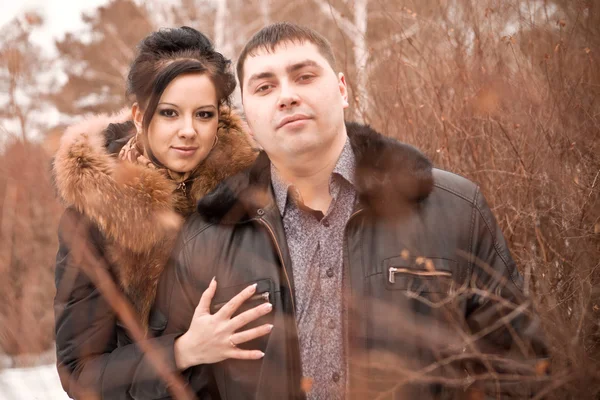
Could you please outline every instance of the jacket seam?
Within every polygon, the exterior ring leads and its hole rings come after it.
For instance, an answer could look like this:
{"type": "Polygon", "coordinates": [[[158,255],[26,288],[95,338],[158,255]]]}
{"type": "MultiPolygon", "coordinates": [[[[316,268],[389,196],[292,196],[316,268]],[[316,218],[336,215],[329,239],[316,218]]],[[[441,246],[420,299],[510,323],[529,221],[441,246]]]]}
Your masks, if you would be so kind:
{"type": "MultiPolygon", "coordinates": [[[[434,186],[446,191],[470,203],[471,204],[473,204],[473,199],[470,199],[463,194],[456,191],[442,184],[435,182],[434,186]]],[[[479,188],[480,187],[476,186],[476,191],[475,196],[476,198],[477,194],[479,188]]]]}
{"type": "MultiPolygon", "coordinates": [[[[477,202],[475,202],[475,208],[479,214],[480,217],[483,221],[491,236],[493,240],[494,249],[503,262],[509,273],[510,278],[512,283],[518,288],[519,286],[515,281],[513,276],[515,268],[510,269],[510,265],[502,254],[499,250],[499,245],[497,241],[497,236],[493,232],[491,228],[483,214],[477,202]]],[[[478,189],[477,194],[480,193],[478,189]]]]}
{"type": "MultiPolygon", "coordinates": [[[[107,353],[107,362],[105,362],[102,368],[100,376],[100,400],[106,400],[104,386],[104,381],[108,365],[112,360],[111,361],[111,356],[112,350],[111,353],[107,353]]],[[[137,366],[144,362],[143,357],[139,362],[135,369],[137,372],[137,366]]],[[[129,387],[128,394],[131,389],[132,389],[133,383],[133,381],[129,387]]],[[[136,351],[137,349],[137,344],[133,343],[129,345],[132,346],[136,346],[136,351]]],[[[134,378],[135,376],[135,371],[134,373],[134,378]]]]}
{"type": "MultiPolygon", "coordinates": [[[[185,286],[182,285],[182,278],[178,271],[177,275],[177,279],[176,283],[179,284],[180,288],[183,292],[184,297],[188,302],[190,304],[194,307],[192,299],[191,300],[189,291],[185,290],[185,286]]],[[[190,259],[188,253],[188,249],[187,245],[182,249],[185,265],[185,273],[190,275],[189,267],[191,264],[190,259]]],[[[172,294],[174,289],[175,283],[171,287],[170,299],[172,298],[172,294]]],[[[171,304],[169,308],[170,311],[171,304]]]]}
{"type": "Polygon", "coordinates": [[[477,186],[474,196],[473,200],[471,201],[472,207],[472,211],[470,227],[470,231],[469,238],[470,236],[469,245],[469,251],[470,259],[468,263],[468,281],[469,285],[472,280],[473,273],[474,269],[474,262],[475,258],[474,251],[474,236],[476,216],[476,210],[475,203],[476,199],[479,194],[479,187],[477,186]]]}
{"type": "Polygon", "coordinates": [[[215,225],[214,223],[209,223],[203,227],[186,238],[184,240],[183,246],[186,247],[189,243],[190,242],[207,229],[215,225]]]}

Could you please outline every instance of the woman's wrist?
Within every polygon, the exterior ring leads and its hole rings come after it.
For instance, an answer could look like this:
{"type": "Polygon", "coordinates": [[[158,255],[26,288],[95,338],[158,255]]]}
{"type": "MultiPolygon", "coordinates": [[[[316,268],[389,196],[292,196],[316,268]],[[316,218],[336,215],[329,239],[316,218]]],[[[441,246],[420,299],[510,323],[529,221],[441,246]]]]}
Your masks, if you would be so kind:
{"type": "Polygon", "coordinates": [[[182,371],[192,366],[192,364],[188,358],[189,352],[189,348],[186,341],[187,340],[186,333],[176,339],[174,342],[174,355],[176,367],[181,371],[182,371]]]}

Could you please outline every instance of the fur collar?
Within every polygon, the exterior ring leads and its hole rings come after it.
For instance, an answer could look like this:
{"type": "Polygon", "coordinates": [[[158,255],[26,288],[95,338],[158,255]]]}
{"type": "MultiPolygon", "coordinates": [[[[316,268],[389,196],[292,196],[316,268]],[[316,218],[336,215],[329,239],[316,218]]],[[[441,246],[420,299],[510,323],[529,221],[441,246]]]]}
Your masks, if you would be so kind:
{"type": "Polygon", "coordinates": [[[162,170],[155,170],[120,160],[115,156],[133,132],[128,109],[114,115],[97,115],[67,129],[63,136],[54,160],[53,171],[58,195],[67,207],[73,207],[96,225],[106,239],[105,255],[114,268],[120,284],[145,324],[151,306],[154,300],[157,280],[170,255],[183,218],[195,209],[195,204],[201,197],[215,188],[220,181],[243,170],[253,163],[257,154],[251,147],[244,132],[239,117],[233,112],[222,110],[218,130],[219,142],[193,176],[188,194],[176,190],[175,185],[162,170]]]}
{"type": "MultiPolygon", "coordinates": [[[[356,158],[356,171],[355,182],[361,207],[374,214],[388,216],[398,215],[415,206],[429,195],[433,188],[432,163],[416,148],[380,134],[367,125],[346,122],[347,133],[356,158]]],[[[208,222],[235,223],[255,217],[258,209],[264,209],[275,205],[270,184],[270,162],[266,154],[262,152],[252,167],[247,170],[220,183],[216,190],[202,199],[198,204],[198,210],[208,222]]]]}

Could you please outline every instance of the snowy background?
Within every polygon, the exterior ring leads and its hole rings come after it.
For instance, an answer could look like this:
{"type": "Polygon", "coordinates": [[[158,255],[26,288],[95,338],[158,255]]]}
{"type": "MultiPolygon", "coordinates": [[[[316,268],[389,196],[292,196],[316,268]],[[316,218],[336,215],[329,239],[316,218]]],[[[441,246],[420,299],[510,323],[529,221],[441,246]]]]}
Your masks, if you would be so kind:
{"type": "Polygon", "coordinates": [[[10,368],[0,371],[0,400],[67,400],[69,398],[63,390],[60,384],[55,364],[35,367],[25,368],[10,368]]]}
{"type": "MultiPolygon", "coordinates": [[[[81,17],[82,13],[92,11],[99,6],[106,3],[106,0],[22,0],[18,1],[0,0],[0,28],[19,15],[31,11],[35,11],[44,17],[46,23],[32,34],[32,40],[50,55],[55,54],[54,40],[63,38],[65,33],[81,29],[84,25],[81,17]]],[[[56,367],[51,357],[40,357],[40,361],[46,364],[33,367],[5,368],[12,364],[12,360],[0,357],[0,400],[64,400],[69,398],[61,387],[56,367]]]]}

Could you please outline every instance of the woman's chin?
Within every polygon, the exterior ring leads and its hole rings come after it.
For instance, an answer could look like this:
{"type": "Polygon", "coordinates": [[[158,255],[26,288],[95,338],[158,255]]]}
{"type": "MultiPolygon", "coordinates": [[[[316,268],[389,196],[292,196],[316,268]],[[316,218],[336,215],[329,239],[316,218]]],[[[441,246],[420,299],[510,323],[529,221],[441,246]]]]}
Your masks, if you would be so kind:
{"type": "Polygon", "coordinates": [[[203,161],[203,159],[198,161],[194,160],[195,161],[191,162],[180,163],[175,163],[165,164],[165,168],[166,167],[170,170],[179,173],[184,174],[193,170],[203,161]]]}

